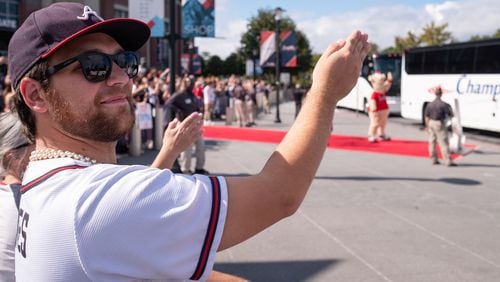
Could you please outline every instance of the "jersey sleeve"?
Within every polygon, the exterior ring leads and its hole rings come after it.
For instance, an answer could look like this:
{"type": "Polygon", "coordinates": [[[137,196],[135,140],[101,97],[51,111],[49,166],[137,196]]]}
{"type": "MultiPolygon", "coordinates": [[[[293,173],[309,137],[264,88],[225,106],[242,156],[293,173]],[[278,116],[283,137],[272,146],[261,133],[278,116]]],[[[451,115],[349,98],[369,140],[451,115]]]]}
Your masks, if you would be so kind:
{"type": "Polygon", "coordinates": [[[96,172],[96,185],[82,196],[75,212],[75,233],[82,264],[87,274],[92,280],[99,281],[130,279],[142,279],[205,280],[212,269],[215,259],[215,255],[221,239],[227,210],[227,189],[224,177],[217,177],[176,175],[167,170],[145,168],[139,169],[135,166],[110,173],[105,171],[96,172]]]}

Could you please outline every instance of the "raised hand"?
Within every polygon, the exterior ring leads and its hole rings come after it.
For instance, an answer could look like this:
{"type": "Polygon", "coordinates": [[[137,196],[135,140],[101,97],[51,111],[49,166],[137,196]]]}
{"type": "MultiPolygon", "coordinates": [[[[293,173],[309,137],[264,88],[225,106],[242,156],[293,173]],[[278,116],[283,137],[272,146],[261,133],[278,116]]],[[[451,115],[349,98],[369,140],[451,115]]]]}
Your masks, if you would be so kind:
{"type": "Polygon", "coordinates": [[[327,102],[335,103],[349,93],[354,86],[360,73],[362,63],[369,50],[369,45],[367,41],[368,35],[359,31],[355,31],[345,40],[340,40],[330,45],[322,55],[317,63],[313,72],[313,84],[311,88],[316,93],[322,93],[319,95],[324,95],[327,102]]]}
{"type": "Polygon", "coordinates": [[[163,140],[163,144],[161,149],[151,166],[154,167],[163,169],[167,168],[171,168],[176,158],[199,138],[202,136],[202,115],[199,113],[193,113],[181,122],[179,120],[175,119],[170,122],[164,133],[163,140]]]}
{"type": "Polygon", "coordinates": [[[184,151],[196,141],[202,134],[202,117],[200,113],[193,113],[190,115],[181,122],[176,119],[170,122],[164,134],[163,142],[163,146],[170,147],[172,151],[179,154],[184,151]]]}

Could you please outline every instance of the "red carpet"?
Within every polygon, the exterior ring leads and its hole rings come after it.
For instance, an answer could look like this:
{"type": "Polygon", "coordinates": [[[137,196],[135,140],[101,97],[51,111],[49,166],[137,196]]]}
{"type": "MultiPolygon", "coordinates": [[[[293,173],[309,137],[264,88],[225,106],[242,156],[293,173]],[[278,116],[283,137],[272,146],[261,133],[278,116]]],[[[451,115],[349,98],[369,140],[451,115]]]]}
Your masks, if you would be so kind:
{"type": "MultiPolygon", "coordinates": [[[[366,137],[341,135],[331,134],[328,147],[343,150],[364,151],[368,152],[400,155],[418,157],[429,157],[428,150],[428,143],[421,141],[395,139],[385,142],[372,143],[368,142],[366,137]]],[[[204,129],[204,137],[208,139],[233,140],[270,143],[279,143],[284,137],[286,133],[285,131],[249,128],[226,127],[212,126],[206,126],[204,129]]],[[[478,146],[466,144],[466,149],[473,150],[478,146]]],[[[451,157],[455,159],[460,156],[455,154],[451,157]]]]}

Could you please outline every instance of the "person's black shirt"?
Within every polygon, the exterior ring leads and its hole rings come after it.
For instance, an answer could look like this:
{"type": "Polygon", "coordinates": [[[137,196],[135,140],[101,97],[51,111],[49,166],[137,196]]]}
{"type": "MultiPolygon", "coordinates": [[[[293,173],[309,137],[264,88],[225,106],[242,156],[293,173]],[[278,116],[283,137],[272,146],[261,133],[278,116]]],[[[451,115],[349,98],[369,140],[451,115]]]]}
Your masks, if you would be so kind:
{"type": "Polygon", "coordinates": [[[453,114],[451,106],[447,103],[443,101],[440,99],[435,99],[435,100],[428,104],[425,109],[425,116],[431,118],[429,119],[443,121],[448,117],[453,117],[453,114]]]}
{"type": "Polygon", "coordinates": [[[178,92],[168,99],[167,104],[175,113],[178,118],[181,121],[194,112],[201,112],[197,101],[195,100],[197,99],[192,92],[188,91],[184,91],[182,92],[178,92]]]}

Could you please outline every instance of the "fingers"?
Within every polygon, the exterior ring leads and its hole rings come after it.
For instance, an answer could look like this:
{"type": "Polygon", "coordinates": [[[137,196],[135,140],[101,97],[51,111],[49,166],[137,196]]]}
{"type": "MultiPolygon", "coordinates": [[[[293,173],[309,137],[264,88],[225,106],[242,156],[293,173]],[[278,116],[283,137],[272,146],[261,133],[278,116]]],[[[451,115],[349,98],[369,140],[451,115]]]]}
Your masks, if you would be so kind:
{"type": "Polygon", "coordinates": [[[171,129],[175,128],[178,125],[179,121],[177,118],[174,118],[173,120],[168,123],[168,127],[166,128],[171,129]]]}
{"type": "Polygon", "coordinates": [[[361,33],[359,30],[355,30],[350,34],[346,40],[346,44],[345,47],[347,50],[354,51],[358,49],[360,44],[361,33]]]}
{"type": "Polygon", "coordinates": [[[323,54],[323,56],[328,56],[333,53],[341,49],[346,43],[346,41],[342,39],[339,39],[337,42],[333,43],[330,44],[327,48],[323,54]]]}
{"type": "Polygon", "coordinates": [[[367,56],[370,50],[371,46],[368,42],[368,34],[365,33],[363,48],[362,47],[361,54],[363,59],[367,56]]]}
{"type": "Polygon", "coordinates": [[[353,54],[357,56],[359,56],[362,62],[367,55],[370,49],[370,45],[368,42],[368,34],[365,33],[357,30],[353,32],[352,32],[350,36],[346,39],[346,44],[345,48],[351,52],[353,54]]]}
{"type": "Polygon", "coordinates": [[[179,126],[180,134],[186,134],[192,136],[197,135],[195,136],[200,136],[202,131],[202,117],[201,113],[193,113],[187,117],[179,126]]]}
{"type": "Polygon", "coordinates": [[[356,47],[357,52],[361,54],[363,49],[364,49],[365,45],[366,42],[367,44],[367,34],[361,32],[361,35],[356,47]]]}
{"type": "MultiPolygon", "coordinates": [[[[320,56],[320,61],[328,60],[326,59],[332,54],[336,52],[342,48],[345,44],[346,43],[345,40],[339,39],[337,42],[333,43],[331,43],[323,53],[321,57],[320,56]]],[[[312,75],[313,81],[315,80],[318,71],[316,67],[315,67],[312,75]]]]}
{"type": "Polygon", "coordinates": [[[182,121],[181,125],[187,127],[188,127],[192,124],[199,123],[201,122],[201,117],[202,117],[201,113],[200,113],[195,112],[191,114],[186,118],[182,121]]]}

